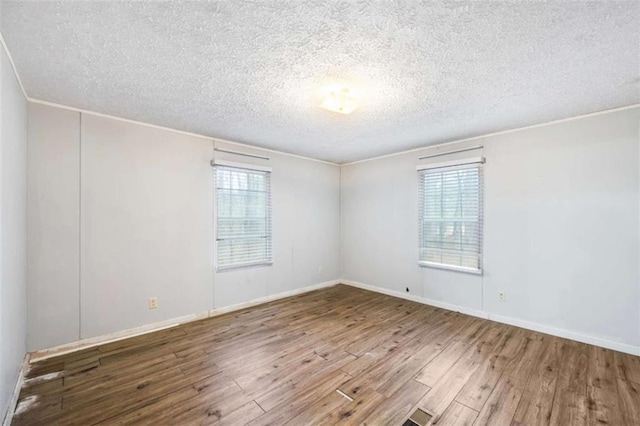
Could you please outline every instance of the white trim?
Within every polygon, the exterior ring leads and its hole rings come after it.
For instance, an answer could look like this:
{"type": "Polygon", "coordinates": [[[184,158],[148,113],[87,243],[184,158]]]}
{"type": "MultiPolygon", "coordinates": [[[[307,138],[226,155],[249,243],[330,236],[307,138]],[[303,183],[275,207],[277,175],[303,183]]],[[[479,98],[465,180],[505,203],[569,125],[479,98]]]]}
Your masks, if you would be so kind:
{"type": "Polygon", "coordinates": [[[14,415],[18,400],[21,389],[25,379],[25,375],[28,370],[29,360],[29,355],[30,354],[26,353],[23,359],[23,363],[17,377],[16,384],[9,400],[6,410],[2,425],[5,426],[10,426],[14,415]]]}
{"type": "MultiPolygon", "coordinates": [[[[240,264],[235,264],[233,265],[220,267],[216,266],[216,272],[221,273],[230,272],[235,270],[256,268],[265,267],[269,267],[274,264],[273,260],[263,260],[265,261],[260,261],[248,263],[240,264]]],[[[225,239],[221,239],[220,242],[225,239]]]]}
{"type": "Polygon", "coordinates": [[[340,167],[347,166],[370,161],[423,150],[455,144],[462,142],[475,140],[498,135],[570,121],[605,114],[636,108],[640,107],[640,103],[580,115],[546,122],[542,123],[485,134],[462,139],[438,143],[402,151],[363,159],[345,163],[338,163],[257,146],[198,134],[138,121],[69,106],[33,98],[28,96],[17,71],[15,64],[7,46],[0,31],[0,41],[8,57],[25,98],[29,102],[51,106],[86,114],[98,116],[173,132],[196,137],[208,139],[242,147],[257,149],[278,154],[340,167]]]}
{"type": "Polygon", "coordinates": [[[534,128],[542,127],[555,124],[596,116],[612,113],[640,107],[640,103],[629,105],[580,115],[541,123],[522,127],[509,129],[501,131],[475,136],[467,138],[442,142],[437,142],[433,144],[407,150],[392,153],[339,164],[342,167],[395,156],[432,149],[455,144],[496,136],[534,128]]]}
{"type": "Polygon", "coordinates": [[[108,334],[85,339],[37,351],[31,353],[29,362],[31,363],[93,347],[165,329],[172,328],[187,323],[223,314],[269,302],[305,293],[327,287],[330,287],[340,283],[340,280],[333,280],[257,299],[251,301],[205,311],[198,313],[170,319],[133,328],[108,334]]]}
{"type": "Polygon", "coordinates": [[[222,166],[238,168],[243,169],[260,171],[272,173],[273,169],[272,167],[243,163],[216,159],[211,161],[213,166],[218,165],[222,166]]]}
{"type": "Polygon", "coordinates": [[[245,152],[238,151],[229,149],[216,147],[214,141],[214,152],[218,152],[235,155],[259,159],[269,161],[270,157],[263,155],[245,152]]]}
{"type": "Polygon", "coordinates": [[[483,271],[480,269],[475,269],[467,267],[458,266],[445,264],[436,263],[427,261],[418,261],[418,266],[428,268],[440,269],[458,272],[471,274],[476,275],[482,275],[483,271]]]}
{"type": "Polygon", "coordinates": [[[488,314],[480,310],[465,307],[457,305],[425,298],[397,291],[387,289],[371,285],[349,280],[342,279],[340,282],[347,285],[358,288],[383,294],[408,300],[436,307],[485,319],[488,319],[488,314]]]}
{"type": "Polygon", "coordinates": [[[531,330],[584,343],[634,355],[640,356],[640,347],[593,336],[583,334],[564,329],[554,327],[515,318],[496,314],[489,314],[490,320],[531,330]]]}
{"type": "Polygon", "coordinates": [[[396,291],[354,281],[342,279],[340,282],[344,284],[378,293],[413,301],[424,304],[481,318],[559,337],[618,351],[633,355],[640,356],[640,347],[575,332],[563,329],[509,317],[448,303],[411,295],[396,291]]]}
{"type": "Polygon", "coordinates": [[[541,123],[532,125],[495,132],[452,141],[440,142],[425,146],[378,156],[371,157],[346,163],[338,163],[286,152],[271,149],[239,142],[189,132],[115,116],[38,99],[27,96],[12,58],[0,32],[0,39],[12,65],[16,77],[27,101],[34,103],[60,108],[77,112],[150,127],[173,132],[190,136],[202,138],[251,149],[256,149],[282,155],[321,163],[335,166],[342,167],[385,158],[415,152],[456,144],[519,131],[534,128],[566,122],[584,118],[590,117],[632,109],[640,107],[640,103],[580,115],[541,123]]]}
{"type": "Polygon", "coordinates": [[[249,144],[232,141],[210,136],[203,135],[175,129],[158,125],[133,120],[111,115],[83,109],[64,105],[42,100],[27,97],[27,101],[34,103],[68,110],[81,113],[115,120],[173,132],[189,136],[211,140],[215,143],[216,141],[221,143],[234,145],[245,148],[259,150],[295,158],[322,163],[339,167],[340,164],[332,162],[276,150],[271,149],[249,144]]]}
{"type": "Polygon", "coordinates": [[[302,159],[339,167],[341,166],[341,164],[334,162],[329,161],[286,152],[276,150],[248,144],[233,141],[219,138],[211,138],[217,141],[226,144],[236,145],[237,146],[251,149],[260,150],[281,155],[302,159]]]}
{"type": "Polygon", "coordinates": [[[477,145],[475,146],[470,146],[443,152],[439,152],[419,157],[418,160],[428,160],[434,158],[445,156],[448,156],[465,152],[479,150],[483,149],[485,147],[482,145],[477,145]]]}
{"type": "Polygon", "coordinates": [[[47,101],[32,98],[28,98],[28,101],[37,104],[58,108],[89,115],[116,120],[128,123],[140,125],[157,129],[164,130],[193,137],[201,138],[213,141],[215,138],[180,130],[170,128],[153,124],[138,121],[116,116],[82,109],[47,101]]]}
{"type": "MultiPolygon", "coordinates": [[[[372,157],[345,163],[338,163],[300,155],[233,141],[189,132],[153,124],[138,121],[69,106],[33,98],[26,96],[26,92],[23,91],[28,102],[30,102],[64,109],[77,112],[111,119],[159,129],[195,137],[202,138],[247,148],[260,150],[282,155],[321,163],[341,167],[348,166],[389,157],[451,145],[519,131],[523,130],[551,125],[580,119],[617,112],[640,107],[640,103],[630,105],[551,121],[532,125],[495,132],[467,138],[443,142],[388,154],[372,157]]],[[[20,82],[17,72],[16,76],[20,82]]]]}
{"type": "Polygon", "coordinates": [[[443,168],[459,166],[471,164],[481,164],[485,163],[485,157],[473,157],[471,158],[464,159],[439,162],[417,165],[415,169],[419,171],[424,170],[443,168]]]}
{"type": "Polygon", "coordinates": [[[203,319],[208,317],[208,311],[204,311],[196,314],[191,314],[124,330],[104,335],[82,339],[78,341],[68,343],[45,349],[32,352],[30,362],[35,362],[93,347],[103,344],[117,341],[145,334],[152,332],[170,328],[186,323],[203,319]]]}
{"type": "Polygon", "coordinates": [[[209,311],[209,317],[212,317],[243,309],[270,302],[285,298],[294,296],[328,287],[331,287],[341,283],[341,280],[331,280],[299,289],[283,292],[273,295],[260,298],[254,300],[220,308],[216,308],[209,311]]]}
{"type": "Polygon", "coordinates": [[[8,58],[16,78],[23,94],[24,98],[28,101],[30,100],[23,85],[19,75],[16,68],[15,63],[3,37],[0,31],[0,41],[8,58]]]}

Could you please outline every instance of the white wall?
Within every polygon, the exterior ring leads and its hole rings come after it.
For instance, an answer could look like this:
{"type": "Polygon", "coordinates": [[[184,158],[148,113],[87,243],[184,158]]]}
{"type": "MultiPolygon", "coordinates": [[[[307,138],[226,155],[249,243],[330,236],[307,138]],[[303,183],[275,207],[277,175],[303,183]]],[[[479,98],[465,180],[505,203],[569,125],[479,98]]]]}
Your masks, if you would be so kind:
{"type": "Polygon", "coordinates": [[[640,348],[640,249],[639,109],[614,112],[353,164],[342,167],[83,113],[35,104],[29,110],[29,351],[212,309],[228,306],[338,278],[355,281],[414,296],[439,305],[626,350],[640,348]],[[480,143],[485,149],[456,156],[485,155],[485,255],[483,276],[417,267],[417,172],[418,156],[480,143]],[[214,158],[273,166],[274,266],[215,273],[213,265],[213,181],[209,161],[214,158]],[[269,162],[215,151],[213,146],[271,156],[269,162]],[[158,296],[159,309],[148,310],[147,299],[158,296]],[[505,291],[507,301],[497,302],[497,291],[505,291]]]}
{"type": "MultiPolygon", "coordinates": [[[[273,166],[271,179],[273,215],[273,237],[274,263],[272,267],[226,271],[215,274],[215,308],[223,307],[339,278],[339,258],[340,168],[334,165],[254,150],[243,151],[270,157],[269,161],[254,159],[216,151],[215,159],[273,166]]],[[[229,150],[239,150],[232,145],[216,141],[216,147],[229,150]]]]}
{"type": "Polygon", "coordinates": [[[0,415],[4,417],[10,397],[17,380],[26,348],[26,287],[26,224],[27,104],[4,49],[0,46],[0,239],[1,243],[0,276],[0,415]]]}
{"type": "Polygon", "coordinates": [[[171,318],[204,311],[211,308],[213,278],[211,265],[212,253],[212,173],[209,165],[212,155],[212,144],[210,140],[90,115],[83,114],[81,121],[81,234],[80,325],[82,338],[91,337],[171,318]],[[148,310],[148,297],[158,297],[159,308],[148,310]]]}
{"type": "Polygon", "coordinates": [[[485,264],[487,271],[484,282],[485,300],[484,309],[489,312],[568,330],[602,339],[640,346],[640,331],[638,327],[638,241],[640,237],[638,227],[638,144],[637,124],[640,117],[640,108],[491,138],[485,149],[488,163],[486,170],[486,211],[485,264]],[[509,302],[500,304],[495,296],[500,289],[506,291],[509,302]]]}
{"type": "MultiPolygon", "coordinates": [[[[137,124],[41,105],[30,107],[30,171],[30,186],[38,203],[29,204],[30,243],[30,294],[29,350],[35,350],[256,299],[339,278],[339,211],[340,171],[337,166],[270,152],[272,175],[274,266],[214,273],[213,252],[213,172],[209,162],[214,156],[241,162],[252,162],[250,158],[215,152],[213,140],[137,124]],[[150,311],[146,303],[151,296],[158,297],[159,308],[150,311]],[[47,300],[49,291],[56,291],[59,302],[52,307],[47,300]],[[50,256],[62,258],[63,262],[54,262],[50,256]],[[43,217],[53,210],[52,217],[43,217]]],[[[253,150],[215,141],[215,145],[248,152],[253,150]]]]}
{"type": "Polygon", "coordinates": [[[79,333],[79,211],[80,141],[79,112],[52,108],[29,102],[28,189],[28,322],[29,326],[28,345],[31,349],[38,346],[49,347],[60,341],[73,341],[78,339],[79,333]]]}
{"type": "Polygon", "coordinates": [[[404,293],[407,287],[412,295],[464,311],[526,326],[558,330],[572,337],[635,351],[640,346],[638,246],[639,235],[639,144],[638,125],[640,109],[636,108],[492,136],[349,165],[342,168],[342,235],[343,275],[345,279],[404,293]],[[417,267],[418,219],[416,166],[420,156],[482,143],[484,149],[456,156],[485,156],[485,213],[484,276],[477,276],[456,272],[417,267]],[[506,302],[497,302],[497,291],[506,292],[506,302]]]}

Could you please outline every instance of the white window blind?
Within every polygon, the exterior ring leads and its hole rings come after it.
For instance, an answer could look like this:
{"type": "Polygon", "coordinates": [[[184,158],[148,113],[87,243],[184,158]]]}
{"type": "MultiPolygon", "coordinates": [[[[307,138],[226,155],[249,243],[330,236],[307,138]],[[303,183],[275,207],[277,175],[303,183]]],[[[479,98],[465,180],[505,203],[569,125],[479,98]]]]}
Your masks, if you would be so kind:
{"type": "Polygon", "coordinates": [[[272,264],[272,242],[270,176],[270,172],[243,168],[214,165],[216,200],[216,266],[220,270],[268,264],[272,264]]]}
{"type": "Polygon", "coordinates": [[[419,263],[424,266],[431,266],[477,273],[481,273],[482,267],[483,200],[482,163],[474,163],[440,168],[429,168],[419,171],[419,211],[420,229],[419,263]]]}

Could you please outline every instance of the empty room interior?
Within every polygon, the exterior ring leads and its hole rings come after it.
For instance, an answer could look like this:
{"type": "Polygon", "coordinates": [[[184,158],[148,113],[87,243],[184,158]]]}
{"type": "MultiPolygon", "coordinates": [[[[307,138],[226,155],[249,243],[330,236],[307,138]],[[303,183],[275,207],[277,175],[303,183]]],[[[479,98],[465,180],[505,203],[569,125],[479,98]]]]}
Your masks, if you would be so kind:
{"type": "Polygon", "coordinates": [[[222,1],[0,1],[0,418],[4,425],[398,425],[640,425],[640,0],[551,1],[286,0],[222,1]]]}

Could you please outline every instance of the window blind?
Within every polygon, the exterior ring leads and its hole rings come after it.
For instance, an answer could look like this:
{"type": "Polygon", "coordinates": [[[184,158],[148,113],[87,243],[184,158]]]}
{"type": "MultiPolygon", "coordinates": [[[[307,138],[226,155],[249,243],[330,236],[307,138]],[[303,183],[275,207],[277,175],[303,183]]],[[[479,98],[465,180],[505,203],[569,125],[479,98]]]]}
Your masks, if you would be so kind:
{"type": "Polygon", "coordinates": [[[268,264],[272,263],[272,240],[270,172],[229,166],[214,165],[216,199],[216,265],[219,270],[268,264]]]}
{"type": "Polygon", "coordinates": [[[478,273],[482,270],[483,197],[482,163],[459,165],[419,170],[419,217],[420,223],[419,264],[426,266],[432,266],[478,273]]]}

